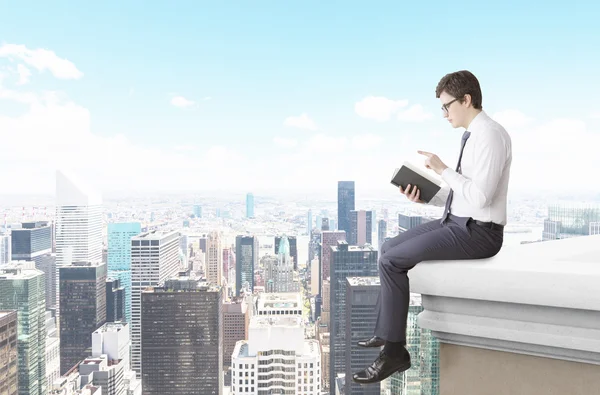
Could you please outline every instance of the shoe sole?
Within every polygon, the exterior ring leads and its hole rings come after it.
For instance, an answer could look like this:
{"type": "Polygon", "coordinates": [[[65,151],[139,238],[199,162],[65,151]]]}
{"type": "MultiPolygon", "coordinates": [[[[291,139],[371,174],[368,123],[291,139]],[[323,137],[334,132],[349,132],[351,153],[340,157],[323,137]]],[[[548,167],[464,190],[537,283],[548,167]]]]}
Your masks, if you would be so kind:
{"type": "Polygon", "coordinates": [[[384,376],[378,380],[377,381],[373,381],[365,382],[357,381],[353,379],[353,382],[363,385],[367,385],[377,383],[382,381],[386,379],[392,375],[397,372],[403,372],[411,368],[411,362],[408,363],[399,367],[395,370],[384,376]]]}

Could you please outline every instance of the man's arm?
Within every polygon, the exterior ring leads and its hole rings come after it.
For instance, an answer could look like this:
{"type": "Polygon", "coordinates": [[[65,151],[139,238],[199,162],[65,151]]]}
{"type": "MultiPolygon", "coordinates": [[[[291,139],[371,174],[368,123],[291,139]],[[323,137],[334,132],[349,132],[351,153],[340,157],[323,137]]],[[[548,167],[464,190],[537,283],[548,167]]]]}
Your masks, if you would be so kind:
{"type": "Polygon", "coordinates": [[[442,173],[442,177],[455,192],[459,194],[470,204],[479,208],[483,208],[490,205],[500,180],[507,158],[507,154],[505,145],[499,133],[491,133],[481,136],[480,144],[477,144],[473,166],[473,174],[472,179],[467,178],[461,174],[450,168],[446,168],[442,173]]]}
{"type": "Polygon", "coordinates": [[[440,207],[444,207],[446,203],[450,190],[450,186],[443,186],[438,192],[427,204],[430,205],[440,207]]]}

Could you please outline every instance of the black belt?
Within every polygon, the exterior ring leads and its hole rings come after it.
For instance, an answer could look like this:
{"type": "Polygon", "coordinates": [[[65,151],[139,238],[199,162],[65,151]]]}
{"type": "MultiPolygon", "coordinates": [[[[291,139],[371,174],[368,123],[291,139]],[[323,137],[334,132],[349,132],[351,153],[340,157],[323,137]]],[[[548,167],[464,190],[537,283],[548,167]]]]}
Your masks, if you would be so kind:
{"type": "Polygon", "coordinates": [[[474,223],[480,226],[488,228],[492,230],[502,230],[504,227],[504,225],[502,225],[492,222],[487,222],[476,220],[472,220],[474,223]]]}

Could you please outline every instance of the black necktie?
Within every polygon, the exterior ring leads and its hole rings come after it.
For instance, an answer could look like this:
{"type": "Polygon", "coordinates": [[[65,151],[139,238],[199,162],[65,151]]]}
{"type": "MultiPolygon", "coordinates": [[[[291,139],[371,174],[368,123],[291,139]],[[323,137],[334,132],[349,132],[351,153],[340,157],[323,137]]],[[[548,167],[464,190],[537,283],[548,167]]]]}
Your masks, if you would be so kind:
{"type": "MultiPolygon", "coordinates": [[[[458,162],[456,168],[456,172],[461,173],[461,161],[465,145],[470,135],[471,132],[465,131],[462,137],[461,146],[458,162]]],[[[450,211],[450,207],[452,202],[453,194],[452,188],[449,193],[445,207],[444,213],[441,220],[442,224],[445,221],[450,211]]]]}

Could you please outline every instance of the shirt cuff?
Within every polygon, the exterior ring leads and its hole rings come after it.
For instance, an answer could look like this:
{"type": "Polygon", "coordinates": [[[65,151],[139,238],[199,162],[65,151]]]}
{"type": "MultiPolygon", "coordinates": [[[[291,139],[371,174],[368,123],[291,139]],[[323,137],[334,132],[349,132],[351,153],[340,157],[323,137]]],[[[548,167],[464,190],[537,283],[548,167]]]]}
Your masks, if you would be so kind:
{"type": "Polygon", "coordinates": [[[449,167],[443,171],[441,175],[443,180],[448,184],[451,189],[456,191],[461,185],[462,184],[461,179],[461,175],[454,170],[449,167]]]}

